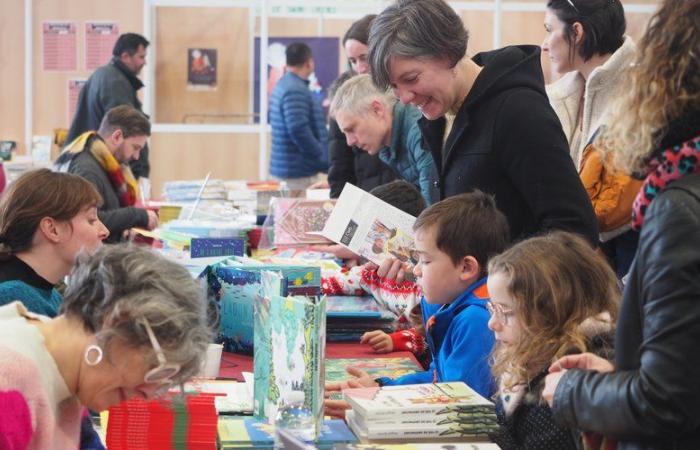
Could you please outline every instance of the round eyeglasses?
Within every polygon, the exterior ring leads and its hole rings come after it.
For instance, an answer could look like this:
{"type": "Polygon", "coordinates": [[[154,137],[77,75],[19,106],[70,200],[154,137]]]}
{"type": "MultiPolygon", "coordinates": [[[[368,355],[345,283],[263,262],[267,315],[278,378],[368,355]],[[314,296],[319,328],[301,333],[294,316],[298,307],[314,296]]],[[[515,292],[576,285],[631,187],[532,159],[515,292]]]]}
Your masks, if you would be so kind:
{"type": "Polygon", "coordinates": [[[500,304],[489,301],[486,304],[487,309],[491,315],[499,324],[507,326],[509,325],[511,317],[514,315],[514,311],[511,309],[506,309],[500,304]]]}

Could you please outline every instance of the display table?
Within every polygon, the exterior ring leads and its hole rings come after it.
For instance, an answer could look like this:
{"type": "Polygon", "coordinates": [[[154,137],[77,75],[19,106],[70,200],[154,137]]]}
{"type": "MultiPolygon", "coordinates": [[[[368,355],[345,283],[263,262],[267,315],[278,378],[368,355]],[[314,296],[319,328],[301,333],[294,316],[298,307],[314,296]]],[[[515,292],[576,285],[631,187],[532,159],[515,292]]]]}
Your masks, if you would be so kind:
{"type": "MultiPolygon", "coordinates": [[[[354,343],[326,343],[326,358],[330,359],[351,358],[355,358],[359,359],[390,358],[405,357],[410,358],[420,366],[412,353],[408,352],[375,353],[369,345],[354,343]]],[[[243,381],[242,372],[253,372],[253,357],[251,356],[224,352],[222,357],[219,377],[235,379],[239,381],[243,381]]]]}

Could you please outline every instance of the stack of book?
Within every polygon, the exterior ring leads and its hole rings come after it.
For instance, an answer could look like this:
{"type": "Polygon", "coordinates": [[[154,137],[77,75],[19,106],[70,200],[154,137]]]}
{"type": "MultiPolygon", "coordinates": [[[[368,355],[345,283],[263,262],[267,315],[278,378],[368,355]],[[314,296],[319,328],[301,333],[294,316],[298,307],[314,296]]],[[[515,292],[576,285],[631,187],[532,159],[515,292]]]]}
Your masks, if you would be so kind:
{"type": "Polygon", "coordinates": [[[344,398],[353,408],[346,413],[347,423],[361,440],[381,440],[386,439],[412,441],[441,438],[487,440],[489,435],[498,429],[494,405],[482,397],[462,382],[445,383],[349,389],[343,391],[344,398]]]}
{"type": "Polygon", "coordinates": [[[394,331],[392,327],[393,323],[392,317],[383,315],[380,311],[376,302],[371,296],[327,296],[327,341],[332,342],[358,342],[365,331],[380,330],[390,333],[394,331]]]}
{"type": "Polygon", "coordinates": [[[173,396],[165,399],[148,401],[136,398],[123,402],[109,410],[106,443],[109,450],[143,450],[166,449],[213,450],[216,446],[217,416],[213,395],[199,395],[173,396]]]}

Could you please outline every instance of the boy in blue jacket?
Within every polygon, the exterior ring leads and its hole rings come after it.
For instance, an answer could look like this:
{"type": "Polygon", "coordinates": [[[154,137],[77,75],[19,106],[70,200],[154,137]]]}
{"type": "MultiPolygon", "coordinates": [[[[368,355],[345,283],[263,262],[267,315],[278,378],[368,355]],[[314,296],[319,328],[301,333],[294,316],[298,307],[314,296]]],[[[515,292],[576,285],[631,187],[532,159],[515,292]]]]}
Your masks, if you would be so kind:
{"type": "MultiPolygon", "coordinates": [[[[421,305],[427,341],[433,360],[427,371],[416,372],[394,379],[384,377],[375,380],[362,371],[348,367],[348,372],[356,378],[338,383],[328,383],[325,390],[329,392],[350,387],[361,387],[457,381],[463,381],[484,397],[489,397],[494,389],[488,359],[494,344],[494,335],[488,328],[489,313],[486,307],[488,297],[486,272],[489,258],[505,250],[509,242],[509,233],[506,217],[497,209],[493,197],[478,191],[448,198],[429,207],[420,215],[414,225],[416,249],[419,261],[413,270],[423,294],[421,305]]],[[[342,416],[345,408],[341,401],[326,400],[326,414],[342,416]]]]}

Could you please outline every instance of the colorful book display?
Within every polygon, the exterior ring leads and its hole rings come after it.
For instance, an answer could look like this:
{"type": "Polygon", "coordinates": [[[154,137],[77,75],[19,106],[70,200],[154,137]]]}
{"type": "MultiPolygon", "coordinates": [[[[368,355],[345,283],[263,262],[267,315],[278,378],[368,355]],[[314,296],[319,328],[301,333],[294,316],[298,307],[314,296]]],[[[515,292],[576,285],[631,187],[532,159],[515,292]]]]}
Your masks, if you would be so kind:
{"type": "MultiPolygon", "coordinates": [[[[221,450],[240,449],[272,449],[274,441],[274,426],[267,422],[248,417],[220,417],[218,425],[218,433],[221,450]]],[[[346,443],[355,443],[357,439],[347,426],[343,420],[326,420],[322,423],[320,435],[314,446],[320,450],[329,449],[335,444],[346,443]]]]}
{"type": "Polygon", "coordinates": [[[305,391],[305,404],[316,418],[316,436],[318,436],[323,415],[324,360],[325,348],[325,299],[313,296],[290,296],[284,297],[278,294],[284,281],[280,272],[262,271],[262,298],[255,303],[254,400],[254,412],[256,419],[274,421],[280,401],[290,391],[305,391]]]}
{"type": "Polygon", "coordinates": [[[163,450],[167,449],[210,450],[216,448],[217,418],[213,395],[202,394],[182,396],[176,395],[166,399],[147,401],[136,397],[109,409],[106,443],[109,450],[163,450]]]}
{"type": "Polygon", "coordinates": [[[190,254],[191,258],[211,257],[220,256],[245,256],[245,240],[241,238],[192,238],[190,244],[190,254]]]}
{"type": "Polygon", "coordinates": [[[339,444],[333,445],[332,450],[500,450],[498,444],[477,442],[470,443],[464,442],[450,442],[444,441],[444,442],[413,444],[339,444]]]}
{"type": "Polygon", "coordinates": [[[397,378],[406,374],[425,370],[412,359],[407,357],[393,357],[389,358],[357,359],[326,359],[325,368],[325,377],[327,382],[333,382],[346,380],[348,378],[347,367],[351,366],[362,370],[366,372],[373,378],[386,377],[397,378]]]}
{"type": "Polygon", "coordinates": [[[259,300],[261,283],[261,272],[265,270],[275,270],[281,272],[285,279],[277,295],[320,295],[321,277],[320,268],[302,264],[294,265],[286,265],[264,264],[248,258],[229,258],[218,264],[209,267],[207,271],[207,280],[210,297],[218,301],[220,312],[220,337],[224,344],[224,351],[247,354],[252,354],[254,344],[253,305],[259,300]]]}
{"type": "Polygon", "coordinates": [[[343,395],[353,409],[346,412],[346,419],[351,429],[362,439],[418,439],[454,437],[480,439],[487,439],[489,433],[495,432],[498,428],[494,404],[480,396],[463,382],[394,386],[343,390],[343,395]]]}
{"type": "Polygon", "coordinates": [[[334,207],[335,200],[311,200],[295,198],[278,198],[274,204],[274,246],[292,246],[322,243],[331,243],[327,239],[320,235],[334,207]]]}

